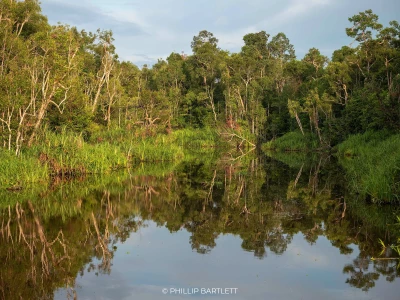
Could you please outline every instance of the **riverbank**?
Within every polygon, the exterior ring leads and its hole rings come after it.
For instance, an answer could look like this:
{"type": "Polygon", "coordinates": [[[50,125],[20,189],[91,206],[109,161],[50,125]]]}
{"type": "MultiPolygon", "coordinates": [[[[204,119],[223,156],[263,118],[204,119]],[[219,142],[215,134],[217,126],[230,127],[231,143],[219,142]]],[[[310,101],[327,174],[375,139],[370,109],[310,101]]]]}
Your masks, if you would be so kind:
{"type": "Polygon", "coordinates": [[[276,139],[274,139],[263,144],[262,147],[263,151],[269,151],[290,152],[305,152],[314,151],[319,148],[319,143],[317,137],[311,133],[307,133],[303,135],[300,131],[292,131],[294,132],[289,132],[282,136],[276,139]]]}
{"type": "MultiPolygon", "coordinates": [[[[59,288],[82,292],[82,276],[104,276],[109,280],[109,274],[127,273],[120,266],[138,265],[128,260],[149,261],[157,256],[152,251],[160,254],[160,260],[165,260],[165,247],[172,244],[179,247],[169,253],[181,253],[185,250],[191,257],[190,262],[199,254],[204,265],[204,257],[221,253],[221,241],[225,238],[236,239],[236,243],[229,242],[226,249],[236,251],[257,264],[290,256],[306,264],[300,267],[306,278],[315,278],[320,269],[312,277],[310,265],[315,266],[323,259],[324,252],[345,256],[346,261],[339,261],[335,272],[342,277],[340,282],[345,282],[360,260],[367,262],[371,257],[378,258],[381,249],[378,239],[382,239],[386,246],[393,243],[393,235],[398,226],[386,226],[394,223],[393,212],[389,206],[367,205],[352,201],[347,194],[339,189],[336,177],[341,175],[334,168],[322,162],[318,173],[311,172],[306,165],[299,177],[297,169],[292,169],[277,161],[257,157],[227,161],[205,160],[184,162],[176,164],[160,163],[143,163],[105,175],[92,175],[47,186],[39,186],[43,190],[34,192],[24,201],[20,198],[27,190],[9,194],[15,201],[0,206],[0,218],[3,223],[0,247],[0,256],[4,258],[1,281],[7,299],[15,295],[26,298],[35,292],[36,298],[43,298],[48,295],[59,298],[59,288]],[[143,234],[149,228],[153,231],[162,229],[165,235],[143,234]],[[304,260],[304,253],[312,253],[312,260],[304,260]],[[178,242],[169,238],[182,237],[178,242]],[[32,251],[40,254],[32,256],[32,251]],[[28,277],[30,284],[25,284],[28,277]]],[[[379,273],[388,278],[398,277],[396,266],[397,261],[387,261],[381,266],[378,259],[375,266],[379,273]]],[[[262,265],[259,270],[273,270],[262,265]]],[[[180,263],[182,259],[178,257],[176,261],[180,263]]],[[[255,277],[254,264],[252,272],[255,277]]]]}
{"type": "Polygon", "coordinates": [[[399,202],[400,198],[400,134],[391,135],[389,132],[368,132],[351,136],[344,142],[337,146],[337,154],[340,163],[346,171],[346,177],[352,189],[363,197],[372,202],[399,202]]]}
{"type": "Polygon", "coordinates": [[[216,130],[208,129],[183,129],[174,131],[169,134],[159,134],[152,136],[142,136],[138,133],[120,129],[97,132],[88,138],[80,134],[64,131],[57,133],[45,131],[38,138],[38,142],[30,148],[24,148],[19,156],[8,150],[0,149],[1,158],[0,165],[0,188],[17,191],[33,184],[47,182],[53,177],[77,177],[87,174],[106,174],[118,169],[126,168],[141,162],[178,162],[196,155],[206,156],[212,156],[214,152],[228,147],[228,142],[220,138],[216,130]]]}
{"type": "Polygon", "coordinates": [[[334,147],[328,152],[327,148],[319,147],[315,136],[309,134],[303,135],[298,131],[288,133],[277,139],[263,144],[262,149],[268,155],[285,163],[294,164],[299,167],[304,163],[308,161],[318,153],[323,152],[334,154],[345,172],[345,178],[348,183],[351,190],[367,201],[375,203],[379,202],[381,203],[398,202],[400,198],[400,134],[394,134],[388,131],[368,132],[363,134],[351,135],[345,141],[334,147]],[[296,155],[292,155],[288,156],[285,152],[296,152],[296,155]]]}

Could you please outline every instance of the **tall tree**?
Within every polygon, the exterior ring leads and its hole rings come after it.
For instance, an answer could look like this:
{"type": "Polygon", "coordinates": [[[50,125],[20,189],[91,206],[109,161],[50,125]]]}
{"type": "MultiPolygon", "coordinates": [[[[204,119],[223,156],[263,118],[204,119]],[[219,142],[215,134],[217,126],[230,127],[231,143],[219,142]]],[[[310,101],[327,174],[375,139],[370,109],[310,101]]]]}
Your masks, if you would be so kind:
{"type": "Polygon", "coordinates": [[[215,91],[217,86],[221,81],[221,72],[223,63],[221,50],[217,47],[218,40],[212,33],[204,30],[194,37],[191,45],[193,53],[193,59],[195,66],[194,76],[198,77],[202,82],[202,86],[204,90],[204,94],[198,96],[208,101],[213,113],[214,121],[217,122],[217,114],[215,104],[215,91]]]}

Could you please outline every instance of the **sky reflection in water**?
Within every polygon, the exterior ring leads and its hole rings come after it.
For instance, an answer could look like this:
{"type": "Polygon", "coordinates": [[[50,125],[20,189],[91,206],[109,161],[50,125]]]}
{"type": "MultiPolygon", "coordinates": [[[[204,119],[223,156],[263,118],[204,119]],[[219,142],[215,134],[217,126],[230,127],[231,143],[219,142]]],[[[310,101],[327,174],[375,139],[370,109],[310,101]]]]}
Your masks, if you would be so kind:
{"type": "MultiPolygon", "coordinates": [[[[359,253],[355,245],[350,246],[355,251],[350,255],[341,255],[338,249],[332,246],[329,240],[321,235],[314,246],[305,241],[302,234],[296,234],[285,252],[279,255],[270,252],[262,259],[255,258],[253,253],[241,249],[241,239],[230,234],[222,235],[216,240],[217,246],[205,255],[192,250],[188,242],[190,234],[184,229],[172,234],[164,227],[157,227],[154,222],[147,222],[148,226],[135,233],[123,244],[119,244],[113,262],[111,275],[95,275],[94,271],[77,278],[77,292],[80,299],[240,299],[398,299],[398,287],[388,282],[382,277],[375,282],[375,287],[367,292],[350,287],[346,282],[348,276],[342,272],[345,265],[352,263],[359,253]],[[188,295],[193,287],[202,288],[238,288],[236,295],[203,295],[199,293],[188,295]],[[162,288],[183,288],[181,293],[163,295],[162,288]]],[[[57,291],[55,299],[66,299],[65,291],[57,291]]]]}

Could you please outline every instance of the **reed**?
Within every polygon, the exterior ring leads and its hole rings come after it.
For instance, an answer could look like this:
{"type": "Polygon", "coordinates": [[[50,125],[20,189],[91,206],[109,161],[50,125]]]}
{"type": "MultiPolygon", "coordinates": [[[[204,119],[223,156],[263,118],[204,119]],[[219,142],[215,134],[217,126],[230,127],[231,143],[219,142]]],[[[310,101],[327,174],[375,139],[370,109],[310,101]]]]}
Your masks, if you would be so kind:
{"type": "Polygon", "coordinates": [[[173,140],[177,144],[184,148],[189,148],[192,150],[202,151],[206,149],[213,148],[217,146],[222,146],[222,141],[216,131],[216,130],[209,128],[205,128],[201,129],[183,129],[175,131],[171,134],[173,140]]]}
{"type": "Polygon", "coordinates": [[[19,157],[9,151],[1,149],[0,172],[0,187],[14,189],[23,188],[33,182],[48,182],[51,177],[64,177],[69,178],[78,177],[84,174],[101,174],[108,173],[117,169],[133,166],[139,162],[179,162],[186,159],[191,159],[197,155],[213,156],[216,148],[221,147],[222,144],[215,130],[209,128],[205,129],[187,129],[177,130],[169,134],[159,134],[152,136],[143,135],[140,131],[130,131],[118,128],[107,130],[97,130],[92,132],[89,138],[82,133],[80,134],[68,131],[64,128],[57,133],[44,129],[38,134],[38,142],[30,148],[23,148],[19,157]]]}
{"type": "Polygon", "coordinates": [[[24,184],[30,184],[36,182],[44,182],[48,180],[48,172],[47,168],[41,166],[38,159],[36,159],[29,154],[25,155],[15,156],[15,154],[7,150],[0,149],[0,188],[6,188],[12,191],[16,191],[22,188],[24,184]]]}
{"type": "Polygon", "coordinates": [[[138,140],[136,143],[131,142],[130,147],[128,151],[134,160],[144,162],[155,162],[178,161],[184,158],[183,148],[177,145],[169,138],[165,136],[157,136],[157,137],[138,140]]]}
{"type": "Polygon", "coordinates": [[[299,151],[305,152],[315,150],[317,149],[319,145],[318,140],[314,134],[307,133],[303,136],[301,132],[297,131],[293,131],[285,134],[283,136],[263,144],[261,148],[265,151],[269,150],[284,151],[299,151]]]}
{"type": "Polygon", "coordinates": [[[82,135],[68,132],[64,130],[59,134],[47,131],[42,138],[41,142],[32,150],[40,160],[50,168],[53,176],[75,176],[88,173],[105,173],[118,168],[127,166],[127,155],[117,145],[106,142],[108,141],[95,144],[91,144],[84,141],[82,135]]]}
{"type": "Polygon", "coordinates": [[[346,171],[346,176],[353,190],[358,193],[374,202],[383,202],[400,201],[400,134],[391,135],[387,132],[367,132],[364,134],[360,134],[349,137],[349,139],[337,146],[339,161],[346,171]]]}

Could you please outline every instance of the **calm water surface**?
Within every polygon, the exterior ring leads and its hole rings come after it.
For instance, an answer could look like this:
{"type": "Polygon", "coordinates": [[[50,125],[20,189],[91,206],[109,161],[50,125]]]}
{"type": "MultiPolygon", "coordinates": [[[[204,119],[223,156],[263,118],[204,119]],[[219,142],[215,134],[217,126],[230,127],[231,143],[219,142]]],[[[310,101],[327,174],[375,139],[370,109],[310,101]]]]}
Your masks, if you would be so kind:
{"type": "Polygon", "coordinates": [[[382,207],[368,204],[345,187],[348,180],[332,158],[309,158],[288,156],[278,161],[267,157],[236,160],[217,160],[185,162],[178,165],[142,165],[125,173],[118,173],[98,178],[93,177],[67,181],[55,180],[47,186],[37,187],[18,193],[5,193],[0,215],[1,233],[0,253],[3,264],[0,270],[0,298],[6,299],[294,299],[399,299],[400,290],[398,261],[389,250],[382,253],[378,238],[392,243],[397,233],[394,218],[398,212],[396,207],[382,207]],[[372,261],[372,257],[387,258],[372,261]]]}

